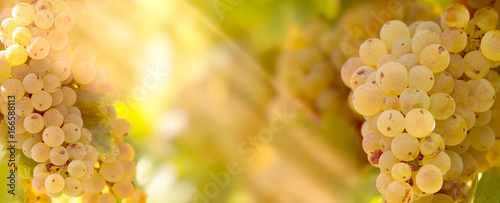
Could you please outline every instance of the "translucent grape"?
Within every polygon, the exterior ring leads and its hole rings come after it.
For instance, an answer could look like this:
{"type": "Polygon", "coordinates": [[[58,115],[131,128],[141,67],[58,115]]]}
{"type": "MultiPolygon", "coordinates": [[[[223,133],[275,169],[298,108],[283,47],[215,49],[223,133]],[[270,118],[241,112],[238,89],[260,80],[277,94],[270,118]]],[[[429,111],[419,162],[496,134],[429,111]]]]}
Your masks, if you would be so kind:
{"type": "Polygon", "coordinates": [[[101,169],[101,173],[104,179],[108,181],[109,182],[115,182],[119,180],[123,177],[124,171],[123,166],[120,161],[113,161],[115,162],[107,163],[102,163],[101,169]]]}
{"type": "Polygon", "coordinates": [[[420,55],[420,64],[428,68],[434,73],[438,73],[445,70],[448,66],[449,65],[450,57],[448,52],[445,47],[442,46],[438,44],[432,44],[425,47],[420,55]]]}
{"type": "Polygon", "coordinates": [[[34,94],[35,93],[39,92],[43,88],[44,82],[42,77],[34,73],[27,74],[23,81],[23,86],[26,92],[34,94]]]}
{"type": "Polygon", "coordinates": [[[12,77],[16,79],[23,80],[25,76],[29,74],[30,73],[29,66],[25,64],[23,64],[21,65],[12,67],[12,77]]]}
{"type": "Polygon", "coordinates": [[[65,142],[69,143],[73,143],[78,141],[80,139],[81,133],[80,127],[73,123],[66,123],[62,128],[63,131],[66,136],[65,138],[65,142]]]}
{"type": "Polygon", "coordinates": [[[386,192],[387,187],[391,184],[394,180],[391,175],[389,175],[385,173],[380,173],[377,178],[376,181],[376,185],[377,189],[381,194],[385,194],[386,192]]]}
{"type": "Polygon", "coordinates": [[[377,72],[376,79],[376,83],[380,88],[386,95],[399,95],[402,91],[406,89],[408,85],[408,73],[405,67],[400,64],[396,62],[389,62],[380,67],[377,72]]]}
{"type": "Polygon", "coordinates": [[[67,144],[69,145],[66,147],[66,151],[67,149],[69,155],[69,159],[76,160],[81,160],[85,157],[86,153],[86,149],[84,145],[78,142],[74,142],[76,143],[67,144]]]}
{"type": "Polygon", "coordinates": [[[33,189],[39,193],[46,193],[47,191],[46,187],[45,186],[45,182],[47,178],[50,175],[46,172],[39,172],[41,173],[34,174],[34,176],[32,182],[33,189]]]}
{"type": "Polygon", "coordinates": [[[47,10],[41,10],[37,12],[35,17],[34,22],[36,26],[42,29],[46,29],[50,28],[53,24],[54,20],[54,16],[53,13],[47,10]]]}
{"type": "Polygon", "coordinates": [[[392,168],[391,172],[392,176],[396,181],[400,181],[402,182],[406,181],[410,179],[412,174],[412,170],[410,166],[408,164],[400,162],[401,163],[396,163],[392,168]]]}
{"type": "Polygon", "coordinates": [[[447,146],[447,150],[448,149],[460,154],[466,152],[470,147],[470,143],[469,138],[467,135],[464,140],[460,143],[458,145],[452,146],[447,146]]]}
{"type": "Polygon", "coordinates": [[[368,76],[369,75],[374,72],[376,72],[377,71],[373,68],[369,66],[364,66],[357,69],[352,76],[351,81],[351,88],[354,90],[358,88],[361,85],[365,83],[368,76]]]}
{"type": "Polygon", "coordinates": [[[50,73],[51,69],[51,62],[48,58],[44,58],[39,60],[35,59],[30,60],[29,65],[30,70],[31,72],[43,77],[49,73],[50,73]]]}
{"type": "Polygon", "coordinates": [[[59,110],[52,108],[45,112],[43,116],[45,126],[47,127],[52,126],[60,127],[62,125],[63,121],[63,116],[61,112],[59,110]]]}
{"type": "Polygon", "coordinates": [[[443,174],[447,173],[451,166],[451,160],[449,156],[444,152],[441,152],[434,156],[424,156],[422,163],[425,165],[432,165],[437,167],[441,172],[443,174]]]}
{"type": "Polygon", "coordinates": [[[61,86],[61,82],[57,76],[53,74],[48,74],[43,77],[44,84],[43,89],[48,92],[51,93],[53,93],[57,91],[61,86]]]}
{"type": "Polygon", "coordinates": [[[382,103],[382,109],[383,111],[392,110],[390,109],[399,111],[401,110],[400,106],[399,97],[395,95],[390,95],[386,97],[385,97],[382,103]]]}
{"type": "Polygon", "coordinates": [[[443,120],[449,118],[455,111],[455,102],[453,98],[449,95],[444,93],[435,93],[430,96],[430,105],[428,109],[432,114],[435,118],[437,120],[443,120]]]}
{"type": "Polygon", "coordinates": [[[418,55],[409,53],[410,54],[406,54],[400,57],[397,62],[404,66],[408,71],[412,69],[414,67],[420,64],[419,60],[420,60],[418,55]]]}
{"type": "Polygon", "coordinates": [[[469,87],[470,92],[466,103],[474,112],[484,112],[491,108],[494,102],[496,93],[494,88],[493,87],[490,82],[484,79],[473,79],[475,80],[470,80],[466,83],[469,87]]]}
{"type": "Polygon", "coordinates": [[[481,113],[476,113],[476,119],[475,126],[477,127],[486,126],[490,121],[492,117],[492,112],[493,111],[489,110],[481,113]]]}
{"type": "Polygon", "coordinates": [[[429,30],[434,32],[441,36],[442,33],[441,26],[438,24],[432,21],[426,21],[421,23],[416,27],[415,32],[415,33],[419,33],[417,32],[424,30],[429,30]]]}
{"type": "Polygon", "coordinates": [[[453,91],[454,85],[454,80],[452,76],[447,72],[445,71],[441,71],[443,72],[435,73],[434,75],[435,81],[433,87],[430,91],[428,91],[429,94],[440,93],[444,93],[449,94],[453,91]]]}
{"type": "Polygon", "coordinates": [[[494,61],[500,61],[500,30],[493,30],[486,33],[481,40],[480,49],[481,51],[487,59],[494,61]]]}
{"type": "Polygon", "coordinates": [[[380,31],[380,39],[384,42],[386,46],[392,48],[393,44],[399,39],[402,38],[406,38],[410,37],[410,31],[407,25],[403,22],[399,20],[393,20],[385,23],[382,27],[380,31]]]}
{"type": "Polygon", "coordinates": [[[440,35],[432,31],[428,30],[423,30],[418,32],[417,32],[413,38],[411,44],[412,48],[412,52],[418,56],[420,55],[423,49],[429,45],[434,44],[441,44],[440,35]]]}
{"type": "Polygon", "coordinates": [[[394,181],[387,187],[386,192],[386,199],[388,203],[399,203],[412,202],[414,195],[413,189],[412,188],[408,183],[404,182],[394,181]]]}
{"type": "Polygon", "coordinates": [[[419,189],[420,189],[424,192],[429,193],[434,193],[438,191],[442,188],[443,183],[443,179],[441,171],[435,166],[433,165],[424,165],[424,166],[420,168],[417,174],[416,179],[416,183],[419,189]]]}
{"type": "Polygon", "coordinates": [[[432,199],[432,203],[455,203],[455,200],[448,195],[443,193],[438,193],[434,194],[434,195],[432,199]]]}
{"type": "Polygon", "coordinates": [[[424,66],[414,66],[409,72],[408,78],[409,80],[409,87],[412,88],[420,89],[426,91],[426,92],[431,90],[434,84],[434,75],[431,70],[424,66]]]}
{"type": "Polygon", "coordinates": [[[448,66],[445,71],[452,75],[453,78],[456,79],[460,78],[463,74],[465,69],[465,63],[461,55],[457,54],[450,54],[450,62],[448,66]]]}
{"type": "Polygon", "coordinates": [[[419,152],[419,142],[417,138],[407,133],[402,133],[402,134],[395,136],[391,144],[391,152],[392,150],[394,156],[399,159],[405,161],[410,161],[414,159],[418,156],[419,152]]]}
{"type": "Polygon", "coordinates": [[[382,102],[385,97],[385,95],[382,91],[377,85],[365,83],[359,87],[355,90],[352,99],[354,107],[358,113],[368,116],[373,116],[381,110],[381,106],[382,102]]]}
{"type": "Polygon", "coordinates": [[[396,110],[388,110],[381,113],[377,120],[377,125],[380,132],[384,135],[390,137],[395,137],[395,136],[400,134],[404,131],[405,127],[405,118],[402,113],[396,110]]]}
{"type": "Polygon", "coordinates": [[[19,101],[15,103],[15,113],[20,116],[22,117],[26,117],[29,114],[33,112],[33,107],[31,101],[32,100],[28,97],[24,97],[19,100],[19,101]]]}
{"type": "Polygon", "coordinates": [[[63,193],[69,196],[76,197],[80,192],[82,188],[82,186],[80,180],[77,179],[72,177],[67,177],[65,180],[65,186],[63,190],[63,193]]]}
{"type": "Polygon", "coordinates": [[[458,144],[464,140],[467,133],[467,126],[466,122],[463,118],[463,117],[455,113],[447,119],[444,120],[440,120],[436,121],[436,127],[435,132],[439,134],[443,137],[444,140],[446,145],[448,145],[453,146],[458,144]]]}
{"type": "Polygon", "coordinates": [[[31,158],[31,151],[34,145],[41,142],[39,141],[41,140],[36,139],[32,137],[25,140],[22,146],[22,149],[23,153],[26,157],[31,158]]]}
{"type": "Polygon", "coordinates": [[[485,126],[481,127],[475,127],[470,130],[468,134],[468,135],[470,142],[470,146],[475,149],[479,151],[484,151],[489,149],[492,147],[495,140],[495,134],[493,130],[488,126],[485,126]]]}
{"type": "Polygon", "coordinates": [[[74,19],[73,15],[68,12],[62,12],[58,14],[57,14],[54,20],[54,24],[55,28],[64,32],[66,32],[70,31],[73,27],[75,23],[75,19],[74,19]]]}
{"type": "Polygon", "coordinates": [[[58,30],[52,30],[52,31],[48,33],[47,39],[49,43],[51,49],[58,51],[62,51],[69,42],[69,39],[66,33],[62,31],[58,30]]]}
{"type": "Polygon", "coordinates": [[[461,176],[464,177],[468,178],[475,174],[478,168],[477,160],[470,154],[466,152],[459,155],[461,156],[463,163],[463,170],[461,176]]]}
{"type": "Polygon", "coordinates": [[[88,180],[84,182],[87,184],[87,192],[89,192],[93,194],[98,194],[103,190],[106,185],[106,181],[105,180],[100,173],[96,173],[88,180]]]}
{"type": "Polygon", "coordinates": [[[48,192],[53,193],[58,193],[62,191],[64,187],[65,184],[64,179],[61,175],[57,174],[52,174],[48,176],[45,181],[45,185],[48,192]]]}
{"type": "MultiPolygon", "coordinates": [[[[123,161],[122,164],[124,168],[124,179],[128,179],[130,180],[135,176],[136,170],[136,166],[134,162],[130,160],[125,160],[127,161],[123,161]]],[[[382,173],[380,174],[384,174],[386,173],[382,173]]]]}
{"type": "MultiPolygon", "coordinates": [[[[380,149],[384,152],[390,151],[391,149],[391,145],[393,138],[384,136],[382,136],[379,140],[379,145],[380,149]]],[[[131,153],[133,152],[133,148],[129,145],[128,144],[129,148],[129,152],[131,153]]],[[[130,155],[128,159],[132,159],[130,157],[130,155]]]]}
{"type": "Polygon", "coordinates": [[[44,111],[48,109],[52,104],[52,97],[49,93],[44,90],[42,90],[38,92],[33,94],[31,98],[32,104],[35,109],[39,111],[44,111]]]}
{"type": "Polygon", "coordinates": [[[108,193],[103,193],[98,197],[97,202],[98,203],[112,203],[116,202],[116,199],[112,194],[108,193]]]}
{"type": "Polygon", "coordinates": [[[63,99],[62,104],[67,107],[68,107],[72,106],[75,102],[76,100],[76,96],[77,96],[74,90],[69,87],[65,86],[61,88],[61,90],[63,94],[63,99]]]}
{"type": "Polygon", "coordinates": [[[425,109],[420,108],[416,108],[408,112],[408,113],[405,118],[405,127],[407,132],[412,135],[418,138],[421,138],[427,135],[428,135],[434,130],[435,122],[434,115],[433,117],[432,113],[425,109]]]}
{"type": "Polygon", "coordinates": [[[39,162],[44,162],[48,160],[50,155],[50,148],[44,143],[39,142],[34,145],[33,146],[31,150],[31,157],[34,161],[39,162]]]}
{"type": "Polygon", "coordinates": [[[444,141],[440,134],[432,133],[431,134],[427,136],[422,138],[420,141],[419,148],[421,153],[425,156],[433,156],[439,153],[445,149],[445,146],[444,141]]]}
{"type": "Polygon", "coordinates": [[[50,152],[49,158],[52,163],[56,165],[65,165],[68,159],[68,154],[67,150],[63,147],[62,146],[59,146],[52,148],[50,152]]]}
{"type": "Polygon", "coordinates": [[[35,59],[42,59],[46,57],[49,54],[50,48],[49,42],[44,38],[39,36],[35,36],[37,37],[33,37],[29,42],[26,48],[27,54],[30,58],[35,59]]]}
{"type": "Polygon", "coordinates": [[[86,161],[90,162],[92,165],[96,163],[97,163],[98,157],[98,153],[96,149],[92,146],[87,144],[88,145],[85,145],[86,150],[86,154],[83,160],[86,161]]]}
{"type": "Polygon", "coordinates": [[[485,31],[489,31],[493,30],[498,26],[499,22],[499,16],[497,12],[493,8],[489,7],[485,7],[478,10],[474,13],[474,19],[475,23],[481,30],[485,31]]]}
{"type": "Polygon", "coordinates": [[[15,44],[10,46],[9,46],[7,50],[6,51],[6,55],[8,62],[14,66],[20,65],[26,62],[28,55],[25,48],[17,44],[15,44]]]}
{"type": "Polygon", "coordinates": [[[445,13],[446,22],[450,25],[448,26],[461,28],[466,26],[469,21],[470,17],[469,11],[468,10],[464,5],[458,4],[452,4],[452,5],[448,7],[445,13]]]}
{"type": "Polygon", "coordinates": [[[400,104],[402,113],[406,115],[410,111],[417,108],[421,108],[426,109],[429,107],[430,103],[430,98],[426,92],[422,90],[414,88],[408,88],[403,91],[399,97],[400,100],[400,104]]]}
{"type": "Polygon", "coordinates": [[[86,172],[86,165],[82,162],[84,161],[78,160],[73,160],[69,163],[68,167],[68,171],[69,175],[70,175],[75,178],[79,178],[83,176],[86,172]]]}
{"type": "Polygon", "coordinates": [[[9,78],[1,83],[0,88],[0,93],[4,101],[9,101],[8,96],[14,96],[16,102],[20,100],[24,96],[25,92],[22,82],[20,80],[13,78],[9,78]]]}
{"type": "Polygon", "coordinates": [[[407,54],[412,53],[411,44],[412,39],[407,37],[399,39],[393,44],[391,52],[395,57],[399,58],[404,55],[407,54]]]}
{"type": "Polygon", "coordinates": [[[399,162],[399,161],[394,155],[392,151],[387,151],[382,154],[379,159],[379,166],[382,173],[391,174],[391,172],[393,165],[399,162]]]}
{"type": "Polygon", "coordinates": [[[466,46],[468,41],[468,37],[466,32],[463,29],[455,27],[450,27],[443,32],[441,36],[442,45],[450,52],[452,53],[456,53],[460,52],[465,49],[466,46]]]}
{"type": "Polygon", "coordinates": [[[85,145],[88,145],[90,142],[92,138],[92,135],[90,131],[86,128],[81,128],[81,135],[79,140],[77,141],[85,145]]]}
{"type": "Polygon", "coordinates": [[[397,62],[398,60],[399,59],[395,56],[391,54],[387,54],[383,56],[382,56],[377,63],[377,69],[381,67],[383,65],[389,62],[397,62]]]}
{"type": "Polygon", "coordinates": [[[464,56],[465,67],[464,72],[464,73],[469,77],[473,79],[478,79],[483,77],[488,73],[489,69],[488,61],[480,51],[473,51],[468,53],[464,56]]]}
{"type": "Polygon", "coordinates": [[[468,107],[462,104],[460,104],[456,106],[456,108],[455,113],[463,117],[466,122],[467,126],[467,130],[470,130],[475,125],[476,117],[475,113],[468,107]]]}
{"type": "Polygon", "coordinates": [[[2,30],[1,28],[2,34],[4,34],[6,36],[11,36],[13,31],[18,27],[20,26],[19,24],[15,22],[13,18],[5,18],[2,22],[2,30]]]}
{"type": "Polygon", "coordinates": [[[43,140],[45,143],[46,144],[51,147],[56,147],[61,145],[64,141],[65,140],[65,136],[64,131],[60,128],[56,126],[48,126],[43,132],[43,140]]]}
{"type": "Polygon", "coordinates": [[[376,38],[371,38],[366,40],[366,41],[362,43],[359,49],[359,54],[362,61],[366,64],[370,66],[376,66],[379,59],[381,57],[386,54],[387,54],[387,47],[383,41],[376,38]]]}
{"type": "Polygon", "coordinates": [[[69,64],[63,61],[57,61],[53,63],[51,67],[51,73],[55,75],[59,78],[60,81],[63,81],[67,79],[70,75],[71,71],[69,64]]]}
{"type": "Polygon", "coordinates": [[[12,12],[13,20],[18,24],[21,26],[26,26],[30,24],[34,21],[35,17],[35,10],[32,5],[31,5],[27,3],[20,3],[13,7],[12,12]]]}
{"type": "Polygon", "coordinates": [[[44,122],[43,118],[40,114],[36,113],[32,113],[28,115],[27,115],[24,121],[24,126],[27,132],[32,133],[32,134],[40,132],[43,128],[44,126],[44,122]]]}
{"type": "Polygon", "coordinates": [[[449,95],[453,97],[454,101],[458,104],[465,104],[468,98],[469,92],[470,92],[469,87],[465,81],[461,80],[456,80],[454,83],[454,87],[452,93],[449,95]]]}
{"type": "Polygon", "coordinates": [[[491,148],[487,151],[486,158],[487,161],[491,166],[496,167],[500,167],[500,140],[495,140],[491,148]]]}
{"type": "Polygon", "coordinates": [[[32,37],[31,32],[28,28],[24,27],[18,27],[13,31],[12,36],[14,42],[22,46],[26,46],[29,41],[31,38],[32,37]]]}

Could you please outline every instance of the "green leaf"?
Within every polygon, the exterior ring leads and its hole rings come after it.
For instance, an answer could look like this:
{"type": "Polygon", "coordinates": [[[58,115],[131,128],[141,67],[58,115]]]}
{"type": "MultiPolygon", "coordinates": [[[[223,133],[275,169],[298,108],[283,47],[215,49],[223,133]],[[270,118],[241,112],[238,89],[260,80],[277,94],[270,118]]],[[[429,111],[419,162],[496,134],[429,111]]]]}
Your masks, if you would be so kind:
{"type": "Polygon", "coordinates": [[[464,201],[464,203],[473,203],[474,199],[474,196],[476,192],[478,183],[478,173],[476,172],[472,181],[472,185],[464,201]]]}
{"type": "Polygon", "coordinates": [[[25,179],[29,178],[33,178],[33,170],[38,164],[37,162],[32,159],[27,157],[22,153],[20,153],[19,164],[18,168],[18,172],[21,178],[25,179]]]}
{"type": "Polygon", "coordinates": [[[476,203],[496,203],[500,202],[500,168],[496,167],[495,168],[491,168],[484,172],[478,183],[476,191],[473,202],[476,203]]]}
{"type": "Polygon", "coordinates": [[[92,134],[92,139],[90,145],[96,148],[100,156],[106,156],[112,154],[114,149],[114,138],[112,134],[113,130],[109,116],[104,113],[101,109],[101,107],[114,104],[117,100],[115,97],[110,94],[102,94],[74,88],[78,98],[74,106],[78,107],[82,114],[82,118],[84,121],[84,127],[88,129],[92,134]]]}

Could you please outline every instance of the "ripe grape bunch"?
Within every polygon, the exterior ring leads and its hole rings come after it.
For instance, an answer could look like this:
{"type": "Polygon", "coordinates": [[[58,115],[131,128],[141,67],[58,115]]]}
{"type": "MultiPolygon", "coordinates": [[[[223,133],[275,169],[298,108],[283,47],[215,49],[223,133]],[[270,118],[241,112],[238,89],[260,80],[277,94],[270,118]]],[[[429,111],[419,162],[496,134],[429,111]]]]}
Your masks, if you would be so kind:
{"type": "Polygon", "coordinates": [[[342,68],[342,75],[351,76],[348,85],[354,92],[351,98],[354,109],[366,119],[361,129],[363,138],[362,146],[371,164],[381,169],[375,185],[385,201],[389,203],[408,202],[460,202],[464,200],[470,187],[471,181],[477,171],[481,172],[492,166],[500,167],[500,144],[498,127],[492,121],[497,120],[499,104],[495,100],[496,94],[500,88],[500,76],[494,69],[500,65],[500,42],[499,17],[497,11],[490,7],[475,8],[472,19],[466,6],[459,4],[453,4],[438,18],[439,24],[433,21],[415,21],[408,25],[402,21],[392,20],[385,23],[379,32],[379,36],[365,40],[359,48],[359,56],[351,58],[345,62],[342,68]]]}
{"type": "Polygon", "coordinates": [[[7,50],[0,51],[1,112],[5,116],[1,126],[6,128],[8,111],[7,102],[9,96],[15,96],[15,127],[15,132],[16,148],[23,151],[17,155],[17,162],[21,156],[38,163],[29,173],[29,177],[20,182],[26,189],[26,202],[51,202],[51,198],[57,198],[63,195],[74,197],[81,197],[84,203],[96,202],[103,203],[120,201],[125,202],[146,202],[146,196],[144,192],[136,188],[132,180],[135,174],[136,166],[132,160],[135,154],[133,147],[122,140],[132,129],[127,120],[116,117],[116,111],[111,103],[103,107],[91,106],[84,109],[75,105],[80,101],[79,92],[91,92],[95,94],[116,93],[116,88],[107,79],[104,70],[95,65],[97,55],[92,46],[83,44],[76,47],[72,56],[70,52],[70,40],[67,34],[75,24],[75,18],[67,5],[75,1],[65,1],[39,0],[32,4],[20,3],[2,11],[1,40],[7,50]],[[92,141],[97,135],[89,126],[95,125],[84,115],[99,111],[109,117],[108,125],[112,127],[110,134],[98,136],[112,136],[114,140],[110,147],[113,151],[108,154],[100,154],[99,149],[92,141]]]}

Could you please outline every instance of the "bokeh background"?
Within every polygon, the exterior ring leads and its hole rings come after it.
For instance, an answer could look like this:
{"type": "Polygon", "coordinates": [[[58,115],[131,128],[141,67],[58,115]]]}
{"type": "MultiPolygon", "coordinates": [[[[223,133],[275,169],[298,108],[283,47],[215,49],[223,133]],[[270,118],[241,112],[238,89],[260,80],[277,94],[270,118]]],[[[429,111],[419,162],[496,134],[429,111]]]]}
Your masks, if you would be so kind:
{"type": "MultiPolygon", "coordinates": [[[[287,91],[277,79],[277,62],[280,55],[289,45],[289,39],[313,18],[321,19],[333,26],[355,27],[357,17],[370,15],[370,12],[351,13],[361,6],[369,11],[370,5],[388,1],[354,0],[109,0],[109,8],[102,14],[77,16],[78,22],[75,29],[70,32],[73,46],[84,42],[95,46],[99,55],[97,63],[106,69],[109,76],[118,89],[122,101],[116,105],[118,116],[128,119],[132,125],[132,132],[125,140],[136,148],[137,175],[134,183],[145,190],[151,203],[215,202],[219,203],[330,202],[377,202],[381,200],[374,183],[379,170],[369,164],[361,147],[360,124],[347,106],[347,98],[336,101],[338,111],[320,114],[287,91]]],[[[421,0],[437,13],[442,12],[452,0],[421,0]]]]}

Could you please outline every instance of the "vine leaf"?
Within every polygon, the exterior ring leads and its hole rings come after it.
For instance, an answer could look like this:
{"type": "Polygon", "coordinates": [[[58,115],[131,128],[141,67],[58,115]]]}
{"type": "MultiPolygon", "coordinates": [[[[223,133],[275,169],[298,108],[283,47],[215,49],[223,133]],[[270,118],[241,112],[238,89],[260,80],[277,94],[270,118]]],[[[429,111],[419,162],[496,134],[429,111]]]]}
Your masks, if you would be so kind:
{"type": "Polygon", "coordinates": [[[80,89],[73,88],[77,95],[77,100],[74,105],[79,108],[82,114],[82,118],[84,121],[84,127],[90,131],[92,135],[92,139],[90,144],[97,149],[99,156],[106,156],[112,154],[114,150],[114,139],[112,133],[114,129],[112,125],[109,116],[100,109],[105,106],[111,105],[117,102],[116,98],[110,94],[105,94],[92,92],[80,89]]]}
{"type": "Polygon", "coordinates": [[[477,188],[474,195],[473,203],[496,203],[500,202],[500,168],[496,167],[489,169],[483,173],[477,185],[477,188]]]}
{"type": "Polygon", "coordinates": [[[37,162],[32,159],[27,157],[22,153],[20,153],[19,159],[18,172],[20,177],[24,179],[30,178],[31,180],[33,177],[33,170],[38,164],[37,162]]]}

